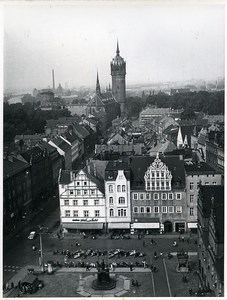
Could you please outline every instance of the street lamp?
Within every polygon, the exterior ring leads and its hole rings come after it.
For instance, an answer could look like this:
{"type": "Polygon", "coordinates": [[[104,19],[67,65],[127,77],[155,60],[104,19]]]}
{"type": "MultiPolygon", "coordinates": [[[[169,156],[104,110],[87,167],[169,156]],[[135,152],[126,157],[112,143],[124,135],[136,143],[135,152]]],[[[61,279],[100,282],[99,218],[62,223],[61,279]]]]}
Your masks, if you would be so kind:
{"type": "Polygon", "coordinates": [[[42,238],[42,229],[43,229],[40,225],[39,228],[40,232],[39,230],[40,241],[40,245],[39,256],[39,264],[41,267],[41,271],[44,272],[44,262],[43,253],[42,238]]]}

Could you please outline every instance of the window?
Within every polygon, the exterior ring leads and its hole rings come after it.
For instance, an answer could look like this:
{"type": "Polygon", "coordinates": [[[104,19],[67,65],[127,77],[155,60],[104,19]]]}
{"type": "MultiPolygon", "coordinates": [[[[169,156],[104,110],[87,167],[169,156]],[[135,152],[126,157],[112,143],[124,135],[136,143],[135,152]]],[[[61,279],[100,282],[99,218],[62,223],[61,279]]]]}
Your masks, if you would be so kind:
{"type": "Polygon", "coordinates": [[[159,213],[159,206],[154,206],[154,213],[159,213]]]}
{"type": "Polygon", "coordinates": [[[111,192],[112,194],[113,190],[113,185],[109,185],[109,192],[111,192]]]}
{"type": "Polygon", "coordinates": [[[146,209],[146,213],[151,213],[151,207],[147,206],[146,209]]]}
{"type": "Polygon", "coordinates": [[[176,200],[181,200],[181,193],[176,193],[176,200]]]}
{"type": "Polygon", "coordinates": [[[109,213],[110,217],[113,217],[114,215],[114,210],[112,209],[110,209],[109,213]]]}
{"type": "Polygon", "coordinates": [[[190,190],[193,190],[194,186],[194,183],[192,182],[190,182],[190,190]]]}
{"type": "Polygon", "coordinates": [[[95,217],[99,217],[100,215],[100,211],[99,210],[95,210],[95,217]]]}
{"type": "Polygon", "coordinates": [[[88,200],[83,200],[83,204],[84,206],[88,206],[88,200]]]}
{"type": "Polygon", "coordinates": [[[182,206],[176,206],[176,213],[182,213],[182,206]]]}
{"type": "Polygon", "coordinates": [[[119,197],[119,204],[125,204],[125,197],[119,197]]]}
{"type": "Polygon", "coordinates": [[[144,194],[142,193],[140,193],[140,200],[144,200],[144,194]]]}
{"type": "Polygon", "coordinates": [[[167,206],[162,206],[162,213],[167,213],[167,206]]]}
{"type": "Polygon", "coordinates": [[[217,183],[215,182],[213,182],[213,185],[217,185],[217,183]]]}
{"type": "Polygon", "coordinates": [[[194,202],[194,195],[190,195],[190,201],[191,203],[194,202]]]}
{"type": "Polygon", "coordinates": [[[150,200],[150,194],[148,192],[146,195],[146,200],[150,200]]]}
{"type": "Polygon", "coordinates": [[[147,182],[147,190],[150,190],[150,182],[147,182]]]}
{"type": "Polygon", "coordinates": [[[118,216],[121,217],[126,217],[126,209],[119,209],[118,212],[118,216]]]}
{"type": "Polygon", "coordinates": [[[167,198],[167,194],[166,193],[162,193],[162,200],[166,200],[167,198]]]}
{"type": "Polygon", "coordinates": [[[145,212],[145,208],[144,207],[140,207],[140,213],[144,213],[145,212]]]}
{"type": "Polygon", "coordinates": [[[80,182],[77,182],[77,186],[80,186],[80,182]]]}
{"type": "Polygon", "coordinates": [[[138,207],[134,207],[133,209],[134,213],[138,213],[138,207]]]}
{"type": "Polygon", "coordinates": [[[99,200],[97,199],[95,200],[94,201],[94,205],[99,205],[99,200]]]}
{"type": "Polygon", "coordinates": [[[84,212],[84,217],[89,217],[89,212],[90,211],[86,210],[84,212]]]}
{"type": "Polygon", "coordinates": [[[126,186],[124,185],[122,185],[122,192],[125,192],[126,190],[126,186]]]}
{"type": "Polygon", "coordinates": [[[155,173],[153,171],[151,175],[154,179],[155,176],[155,173]]]}
{"type": "Polygon", "coordinates": [[[190,216],[194,216],[194,208],[190,208],[190,216]]]}
{"type": "Polygon", "coordinates": [[[112,205],[113,205],[113,197],[109,197],[109,204],[112,205]]]}
{"type": "Polygon", "coordinates": [[[67,206],[69,205],[69,200],[64,200],[64,205],[67,206]]]}
{"type": "Polygon", "coordinates": [[[65,210],[65,217],[70,217],[70,210],[65,210]]]}
{"type": "Polygon", "coordinates": [[[168,199],[171,200],[173,200],[173,194],[171,193],[168,194],[168,199]]]}
{"type": "Polygon", "coordinates": [[[121,186],[119,185],[117,185],[117,192],[121,192],[121,186]]]}
{"type": "Polygon", "coordinates": [[[73,217],[78,217],[78,210],[73,210],[73,217]]]}
{"type": "Polygon", "coordinates": [[[161,181],[161,187],[164,188],[164,181],[161,181]]]}
{"type": "Polygon", "coordinates": [[[136,200],[138,199],[138,194],[133,193],[135,194],[133,194],[133,199],[136,200]]]}
{"type": "Polygon", "coordinates": [[[88,193],[88,191],[86,190],[84,190],[84,195],[87,195],[88,193]]]}
{"type": "Polygon", "coordinates": [[[168,209],[169,214],[170,213],[174,213],[174,207],[173,206],[169,206],[168,209]]]}
{"type": "Polygon", "coordinates": [[[164,172],[161,172],[161,177],[164,178],[164,172]]]}
{"type": "Polygon", "coordinates": [[[85,186],[87,186],[87,182],[85,180],[84,185],[85,186]]]}
{"type": "Polygon", "coordinates": [[[91,195],[95,195],[95,190],[91,190],[91,195]]]}
{"type": "Polygon", "coordinates": [[[74,193],[74,191],[72,190],[70,190],[70,195],[73,195],[74,193]]]}
{"type": "Polygon", "coordinates": [[[158,200],[159,198],[159,194],[158,193],[154,193],[154,200],[158,200]]]}
{"type": "Polygon", "coordinates": [[[77,195],[81,195],[81,190],[77,190],[76,193],[77,191],[77,195]]]}
{"type": "Polygon", "coordinates": [[[160,176],[159,172],[155,173],[157,174],[157,178],[159,178],[159,174],[160,176]]]}
{"type": "Polygon", "coordinates": [[[73,206],[78,206],[78,200],[73,200],[73,206]]]}

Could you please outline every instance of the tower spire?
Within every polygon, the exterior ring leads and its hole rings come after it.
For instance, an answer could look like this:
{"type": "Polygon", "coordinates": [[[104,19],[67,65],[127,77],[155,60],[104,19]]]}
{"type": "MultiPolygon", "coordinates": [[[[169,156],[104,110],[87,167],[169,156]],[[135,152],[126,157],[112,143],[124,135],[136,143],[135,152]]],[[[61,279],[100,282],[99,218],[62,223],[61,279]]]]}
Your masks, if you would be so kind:
{"type": "Polygon", "coordinates": [[[116,53],[118,57],[120,53],[119,48],[119,44],[117,39],[117,48],[116,53]]]}
{"type": "Polygon", "coordinates": [[[100,91],[100,86],[99,79],[98,72],[97,70],[97,75],[96,88],[96,92],[100,92],[101,90],[100,91]]]}

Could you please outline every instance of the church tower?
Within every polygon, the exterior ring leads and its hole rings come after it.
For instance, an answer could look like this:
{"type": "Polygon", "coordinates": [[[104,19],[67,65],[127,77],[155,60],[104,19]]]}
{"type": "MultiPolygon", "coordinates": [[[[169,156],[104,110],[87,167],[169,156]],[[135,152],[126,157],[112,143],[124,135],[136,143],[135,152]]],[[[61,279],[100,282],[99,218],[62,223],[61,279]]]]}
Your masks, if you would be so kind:
{"type": "Polygon", "coordinates": [[[125,111],[126,90],[125,83],[126,67],[126,63],[122,57],[120,55],[119,46],[117,41],[117,46],[116,55],[111,62],[111,66],[112,86],[112,91],[113,95],[118,103],[120,104],[121,110],[121,115],[124,115],[125,111]]]}

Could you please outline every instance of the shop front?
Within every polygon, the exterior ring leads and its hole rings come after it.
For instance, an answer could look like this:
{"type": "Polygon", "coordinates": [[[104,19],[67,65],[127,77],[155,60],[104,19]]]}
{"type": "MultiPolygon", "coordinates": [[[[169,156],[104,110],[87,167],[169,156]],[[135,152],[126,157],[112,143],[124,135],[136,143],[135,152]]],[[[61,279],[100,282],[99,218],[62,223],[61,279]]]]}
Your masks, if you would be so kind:
{"type": "Polygon", "coordinates": [[[191,233],[195,233],[196,235],[197,231],[197,223],[193,222],[195,223],[188,223],[188,229],[191,233]]]}
{"type": "Polygon", "coordinates": [[[90,233],[94,232],[98,233],[103,231],[104,225],[104,223],[96,223],[88,222],[90,223],[77,222],[71,223],[62,223],[63,229],[64,227],[65,232],[79,233],[81,232],[90,233]]]}
{"type": "Polygon", "coordinates": [[[130,233],[130,224],[129,222],[125,223],[121,223],[114,222],[112,223],[108,223],[107,227],[109,232],[112,233],[124,234],[125,233],[130,233]]]}
{"type": "Polygon", "coordinates": [[[159,234],[160,232],[160,223],[158,218],[154,219],[136,219],[134,223],[132,224],[131,225],[131,234],[159,234]]]}

